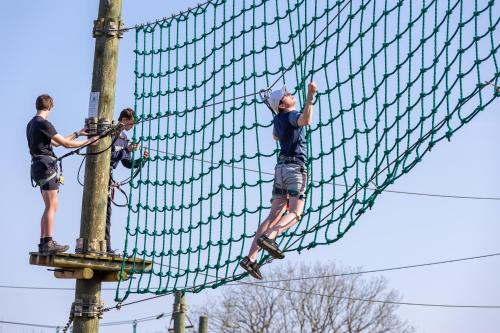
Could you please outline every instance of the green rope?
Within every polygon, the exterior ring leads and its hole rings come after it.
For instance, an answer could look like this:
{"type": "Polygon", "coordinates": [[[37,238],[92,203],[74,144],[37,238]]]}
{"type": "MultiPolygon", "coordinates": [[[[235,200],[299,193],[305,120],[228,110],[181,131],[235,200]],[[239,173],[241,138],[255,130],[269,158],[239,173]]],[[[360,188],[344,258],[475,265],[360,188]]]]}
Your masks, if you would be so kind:
{"type": "MultiPolygon", "coordinates": [[[[299,251],[338,241],[374,203],[379,194],[418,164],[439,141],[451,139],[454,133],[497,100],[500,74],[496,56],[499,46],[499,9],[496,1],[426,0],[419,2],[399,0],[325,1],[286,0],[218,0],[203,4],[178,15],[136,28],[135,71],[135,107],[138,117],[132,139],[151,151],[149,162],[131,182],[124,252],[125,256],[153,261],[153,268],[146,272],[144,264],[134,266],[131,272],[134,278],[118,283],[128,286],[127,290],[117,289],[116,300],[122,301],[133,293],[167,294],[179,290],[197,292],[246,277],[237,264],[248,250],[258,226],[268,213],[273,180],[273,169],[280,150],[272,138],[272,116],[256,95],[262,89],[279,89],[284,82],[297,97],[299,109],[304,101],[307,83],[314,78],[319,88],[315,102],[313,124],[307,128],[308,180],[306,205],[302,221],[277,239],[285,251],[299,251]]],[[[258,260],[264,264],[268,258],[263,254],[258,260]]]]}

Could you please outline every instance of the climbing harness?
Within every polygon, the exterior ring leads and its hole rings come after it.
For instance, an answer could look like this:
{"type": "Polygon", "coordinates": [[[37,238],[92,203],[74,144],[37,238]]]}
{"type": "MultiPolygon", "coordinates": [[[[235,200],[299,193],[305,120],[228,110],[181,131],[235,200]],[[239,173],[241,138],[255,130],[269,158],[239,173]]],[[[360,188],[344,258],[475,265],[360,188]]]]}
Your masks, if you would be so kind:
{"type": "MultiPolygon", "coordinates": [[[[32,170],[34,165],[39,165],[40,170],[44,173],[43,177],[38,176],[31,172],[31,182],[33,187],[39,186],[43,186],[51,180],[55,178],[59,184],[64,184],[63,167],[62,162],[64,158],[76,154],[82,156],[88,156],[101,154],[111,148],[116,140],[117,136],[117,133],[120,133],[124,124],[119,123],[111,125],[106,125],[105,129],[100,132],[97,136],[99,140],[107,136],[114,136],[112,143],[108,147],[101,151],[92,153],[81,153],[81,150],[93,143],[91,142],[86,144],[59,157],[58,158],[50,155],[38,155],[32,156],[32,170]]],[[[80,170],[83,163],[83,159],[79,169],[80,170]]]]}
{"type": "Polygon", "coordinates": [[[62,174],[62,169],[58,167],[57,162],[57,158],[53,156],[47,155],[33,155],[31,163],[31,174],[30,172],[32,187],[40,186],[41,187],[48,183],[51,180],[55,178],[59,184],[64,184],[64,178],[62,174]],[[36,169],[35,173],[33,169],[36,169]]]}

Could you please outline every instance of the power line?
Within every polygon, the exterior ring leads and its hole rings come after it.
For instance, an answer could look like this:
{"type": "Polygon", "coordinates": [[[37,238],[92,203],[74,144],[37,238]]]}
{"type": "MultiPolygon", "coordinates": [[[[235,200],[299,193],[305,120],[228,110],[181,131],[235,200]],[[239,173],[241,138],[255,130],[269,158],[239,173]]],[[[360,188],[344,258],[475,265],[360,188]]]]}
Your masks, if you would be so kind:
{"type": "MultiPolygon", "coordinates": [[[[251,282],[239,282],[239,284],[251,285],[253,286],[289,292],[291,292],[323,297],[336,298],[347,300],[375,303],[399,305],[410,306],[433,307],[446,308],[457,308],[480,309],[500,309],[500,305],[474,305],[452,304],[419,303],[413,302],[404,302],[381,300],[352,297],[341,296],[330,294],[324,294],[284,288],[272,286],[251,282]]],[[[170,295],[168,292],[167,294],[159,295],[151,297],[141,300],[131,302],[119,305],[120,308],[127,305],[130,305],[170,295]]],[[[117,306],[104,309],[105,311],[109,311],[118,306],[117,306]]]]}
{"type": "MultiPolygon", "coordinates": [[[[500,252],[488,254],[447,260],[444,260],[418,264],[399,266],[368,270],[320,276],[313,276],[273,280],[259,281],[254,283],[258,284],[273,283],[291,281],[300,280],[317,279],[334,277],[375,273],[400,270],[417,268],[452,263],[475,260],[500,256],[500,252]]],[[[66,287],[50,287],[28,286],[4,285],[0,285],[0,289],[15,289],[38,290],[53,290],[74,291],[74,288],[66,287]]],[[[116,291],[116,288],[102,288],[103,291],[116,291]]],[[[241,284],[244,282],[235,282],[230,285],[236,285],[241,284]]],[[[119,290],[128,290],[128,288],[119,288],[119,290]]],[[[216,276],[207,275],[214,278],[216,276]]],[[[179,269],[179,268],[172,267],[172,268],[179,269]]]]}
{"type": "MultiPolygon", "coordinates": [[[[335,274],[319,276],[315,276],[303,277],[272,280],[260,281],[254,283],[258,284],[273,283],[282,282],[317,279],[336,277],[356,275],[391,271],[407,269],[423,267],[437,265],[480,259],[497,256],[500,256],[500,253],[494,253],[490,254],[477,256],[455,259],[440,261],[433,262],[420,264],[410,265],[388,268],[377,269],[346,273],[335,274]]],[[[232,285],[236,285],[242,282],[231,283],[232,285]]]]}
{"type": "MultiPolygon", "coordinates": [[[[6,285],[0,285],[0,289],[17,289],[38,290],[54,290],[69,291],[73,291],[76,289],[73,287],[48,287],[30,286],[26,286],[6,285]]],[[[116,288],[102,288],[101,291],[116,291],[116,288]]],[[[126,290],[126,288],[120,288],[120,290],[126,290]]]]}
{"type": "Polygon", "coordinates": [[[412,302],[385,301],[381,300],[368,299],[352,297],[348,297],[329,294],[324,294],[306,291],[289,289],[285,288],[270,286],[260,284],[252,283],[247,283],[247,284],[261,287],[271,289],[304,294],[316,296],[335,298],[358,301],[374,303],[378,303],[400,305],[430,307],[455,308],[463,308],[486,309],[500,309],[500,305],[467,305],[445,304],[416,303],[412,302]]]}
{"type": "Polygon", "coordinates": [[[120,321],[102,323],[100,326],[111,326],[124,325],[138,323],[150,321],[154,320],[165,319],[166,317],[171,315],[173,313],[162,313],[160,314],[136,319],[120,321]]]}
{"type": "Polygon", "coordinates": [[[14,325],[27,326],[31,327],[46,328],[50,328],[55,329],[62,328],[62,326],[50,325],[39,324],[31,323],[18,322],[8,321],[4,321],[0,320],[0,323],[14,325]]]}
{"type": "MultiPolygon", "coordinates": [[[[409,192],[405,191],[389,190],[385,189],[387,190],[383,190],[383,192],[386,192],[398,194],[413,195],[418,196],[437,197],[444,198],[463,199],[484,200],[494,200],[499,201],[500,197],[494,197],[472,196],[467,196],[453,195],[437,194],[429,193],[409,192]]],[[[376,189],[368,188],[370,190],[374,190],[376,189]]]]}
{"type": "MultiPolygon", "coordinates": [[[[102,323],[100,326],[111,326],[124,325],[138,323],[155,320],[163,319],[172,313],[161,313],[157,315],[140,318],[129,320],[118,321],[102,323]]],[[[47,328],[56,329],[64,327],[62,326],[50,325],[44,324],[28,323],[24,322],[4,321],[0,320],[0,323],[7,324],[25,326],[43,328],[47,328]]]]}
{"type": "MultiPolygon", "coordinates": [[[[369,301],[377,303],[382,303],[403,305],[416,306],[441,307],[458,308],[469,308],[500,309],[500,305],[458,305],[438,304],[422,303],[400,302],[361,299],[344,297],[339,297],[335,295],[329,295],[309,293],[314,296],[334,297],[362,301],[369,301]]],[[[335,276],[362,274],[386,271],[398,270],[450,263],[471,260],[481,259],[500,255],[500,253],[494,253],[485,255],[463,258],[420,264],[403,266],[381,269],[356,272],[339,274],[335,276]]],[[[229,283],[229,285],[239,285],[241,284],[258,286],[273,289],[279,289],[278,287],[268,286],[263,283],[267,283],[298,280],[303,279],[315,279],[332,277],[336,275],[327,275],[322,277],[314,276],[316,277],[293,278],[280,280],[276,280],[256,282],[247,282],[241,281],[233,283],[229,283]]],[[[158,295],[139,300],[126,303],[119,303],[115,306],[104,309],[104,311],[109,311],[115,308],[120,308],[124,306],[131,305],[163,297],[171,294],[170,292],[162,295],[158,295]]],[[[307,293],[307,292],[284,289],[283,291],[307,293]]],[[[197,287],[195,286],[185,289],[186,292],[197,287]]],[[[209,283],[209,284],[213,284],[217,282],[216,280],[209,283]]],[[[204,274],[211,277],[216,277],[208,274],[204,274]]]]}
{"type": "Polygon", "coordinates": [[[230,285],[239,285],[243,284],[256,286],[271,289],[304,294],[323,297],[330,297],[348,300],[376,303],[412,306],[430,307],[451,308],[463,308],[486,309],[500,309],[500,305],[468,305],[446,304],[417,303],[413,302],[406,302],[388,301],[350,297],[328,294],[324,294],[291,289],[280,287],[265,285],[265,283],[287,282],[290,281],[315,279],[324,278],[371,273],[405,269],[421,267],[458,262],[462,261],[479,259],[496,256],[500,256],[500,252],[486,255],[464,258],[448,260],[422,264],[403,266],[383,269],[363,271],[357,272],[317,276],[264,281],[252,282],[245,282],[241,281],[236,283],[230,283],[230,285]]]}

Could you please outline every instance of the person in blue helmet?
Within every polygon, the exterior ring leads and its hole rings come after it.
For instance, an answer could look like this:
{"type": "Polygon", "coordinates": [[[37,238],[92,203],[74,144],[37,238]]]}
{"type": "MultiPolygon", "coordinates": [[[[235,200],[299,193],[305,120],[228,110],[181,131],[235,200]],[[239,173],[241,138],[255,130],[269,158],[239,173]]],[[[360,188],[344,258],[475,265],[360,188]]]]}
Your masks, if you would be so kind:
{"type": "Polygon", "coordinates": [[[273,121],[273,138],[279,141],[280,153],[275,169],[271,209],[268,216],[259,227],[254,238],[248,254],[240,263],[240,266],[256,279],[263,279],[260,270],[260,266],[256,261],[260,248],[266,251],[274,258],[283,259],[284,255],[275,241],[276,237],[295,225],[300,219],[304,206],[307,177],[307,147],[305,126],[311,125],[313,116],[313,100],[317,90],[316,84],[312,81],[308,86],[308,90],[306,102],[301,112],[296,110],[296,98],[284,87],[279,90],[273,91],[269,96],[266,103],[276,114],[273,121]],[[286,210],[289,214],[284,214],[286,210]]]}

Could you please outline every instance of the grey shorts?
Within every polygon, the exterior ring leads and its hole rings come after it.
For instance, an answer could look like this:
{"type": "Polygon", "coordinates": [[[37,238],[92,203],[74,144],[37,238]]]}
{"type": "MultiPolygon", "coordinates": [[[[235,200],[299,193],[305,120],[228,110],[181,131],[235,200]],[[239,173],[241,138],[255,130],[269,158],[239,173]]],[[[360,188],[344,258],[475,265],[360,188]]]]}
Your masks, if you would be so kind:
{"type": "Polygon", "coordinates": [[[272,196],[272,200],[279,198],[287,199],[290,197],[297,197],[300,199],[305,199],[305,194],[307,178],[307,168],[301,163],[278,163],[275,168],[275,175],[272,196]]]}

